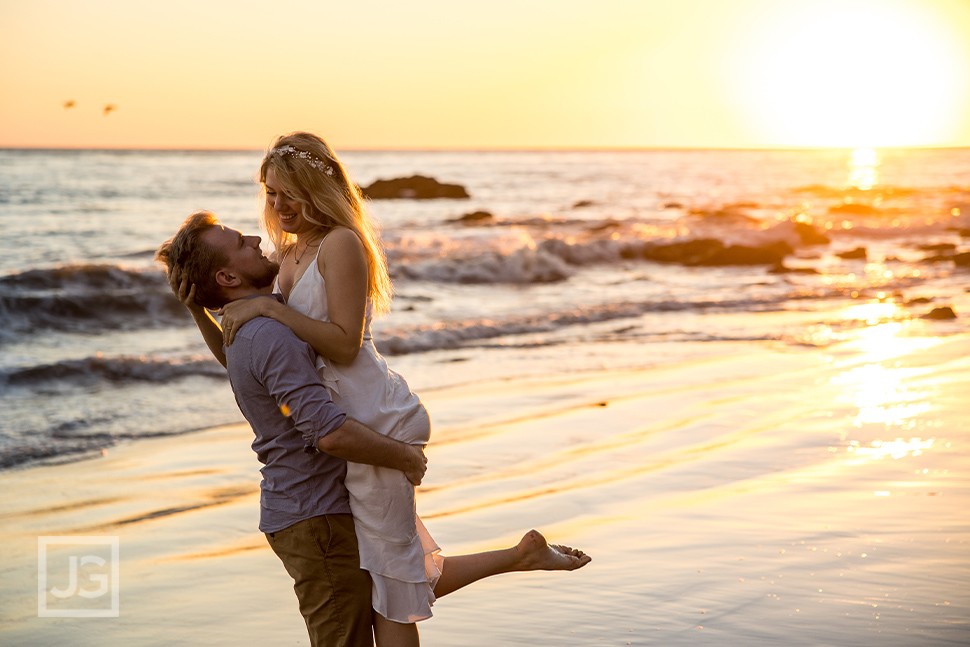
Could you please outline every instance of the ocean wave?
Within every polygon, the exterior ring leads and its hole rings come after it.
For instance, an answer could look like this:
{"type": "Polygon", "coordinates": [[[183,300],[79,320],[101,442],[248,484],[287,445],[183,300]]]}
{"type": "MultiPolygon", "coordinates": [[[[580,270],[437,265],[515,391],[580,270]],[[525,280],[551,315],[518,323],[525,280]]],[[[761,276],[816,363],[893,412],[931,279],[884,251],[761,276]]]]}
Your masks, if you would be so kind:
{"type": "MultiPolygon", "coordinates": [[[[869,200],[878,199],[882,200],[897,198],[904,198],[922,194],[936,194],[948,190],[937,188],[925,189],[879,184],[869,189],[862,189],[851,186],[836,187],[818,184],[814,184],[793,188],[790,193],[797,194],[808,194],[819,198],[842,199],[862,199],[869,200]]],[[[951,187],[949,192],[958,192],[959,188],[951,187]]]]}
{"type": "Polygon", "coordinates": [[[424,325],[382,332],[374,342],[378,349],[384,355],[398,355],[476,345],[480,342],[506,336],[551,332],[570,326],[597,323],[618,319],[638,317],[653,312],[660,313],[693,310],[697,311],[718,309],[731,310],[765,310],[781,306],[794,298],[812,298],[819,295],[803,293],[740,299],[711,300],[686,302],[672,301],[653,301],[601,304],[563,312],[555,312],[529,316],[514,316],[501,320],[487,319],[462,321],[445,324],[424,325]]]}
{"type": "Polygon", "coordinates": [[[138,272],[111,265],[77,265],[46,269],[34,269],[0,278],[0,334],[7,337],[27,331],[48,329],[81,332],[99,332],[106,329],[127,329],[184,323],[189,319],[184,309],[171,292],[162,272],[138,272]]]}
{"type": "Polygon", "coordinates": [[[84,264],[82,265],[69,265],[46,269],[31,269],[18,273],[0,277],[0,287],[22,290],[85,289],[115,289],[154,287],[166,284],[165,277],[161,272],[142,272],[125,269],[114,265],[100,264],[84,264]]]}
{"type": "Polygon", "coordinates": [[[805,248],[824,248],[837,239],[875,239],[952,237],[953,232],[970,227],[970,208],[960,203],[933,215],[918,210],[882,207],[826,214],[818,219],[792,210],[785,216],[752,216],[745,210],[759,208],[755,203],[733,203],[714,209],[692,210],[674,222],[659,223],[637,220],[582,221],[554,221],[568,228],[537,226],[529,218],[514,221],[521,231],[515,239],[474,239],[451,245],[446,240],[430,248],[433,254],[421,255],[403,246],[388,253],[393,278],[446,283],[523,285],[562,282],[573,276],[581,268],[597,265],[615,265],[636,261],[660,261],[694,265],[772,264],[793,251],[805,248]],[[679,247],[705,244],[727,250],[698,264],[679,252],[679,247]]]}
{"type": "Polygon", "coordinates": [[[102,439],[77,439],[66,442],[59,441],[55,444],[46,438],[42,441],[38,440],[32,441],[22,440],[0,446],[0,470],[28,464],[65,462],[72,459],[81,459],[105,448],[112,445],[113,441],[106,441],[102,439]]]}
{"type": "MultiPolygon", "coordinates": [[[[451,257],[447,256],[408,262],[402,259],[391,265],[393,278],[449,283],[478,284],[532,284],[564,281],[574,275],[578,268],[596,265],[618,264],[635,260],[657,260],[652,251],[659,247],[700,240],[692,235],[674,239],[658,238],[628,225],[598,229],[584,236],[551,236],[536,242],[531,238],[526,245],[510,251],[492,251],[451,257]]],[[[764,229],[723,232],[720,240],[706,241],[720,244],[723,238],[725,247],[740,245],[751,247],[763,247],[785,243],[789,252],[793,248],[808,244],[803,228],[809,228],[814,236],[819,235],[815,229],[805,223],[783,222],[764,229]]],[[[674,254],[670,261],[679,262],[674,254]]],[[[711,264],[736,264],[715,262],[711,264]]],[[[752,264],[771,263],[765,261],[752,264]]]]}
{"type": "Polygon", "coordinates": [[[520,248],[509,253],[490,252],[470,257],[448,258],[421,261],[393,266],[392,277],[446,283],[497,283],[518,284],[545,283],[561,281],[572,275],[574,271],[564,259],[543,249],[520,248]]]}
{"type": "Polygon", "coordinates": [[[68,360],[51,364],[16,369],[0,375],[0,380],[9,385],[25,386],[48,381],[79,381],[100,380],[123,383],[133,381],[164,383],[174,379],[190,376],[201,376],[226,379],[226,371],[215,359],[207,358],[176,359],[171,360],[141,357],[104,357],[99,355],[78,360],[68,360]]]}

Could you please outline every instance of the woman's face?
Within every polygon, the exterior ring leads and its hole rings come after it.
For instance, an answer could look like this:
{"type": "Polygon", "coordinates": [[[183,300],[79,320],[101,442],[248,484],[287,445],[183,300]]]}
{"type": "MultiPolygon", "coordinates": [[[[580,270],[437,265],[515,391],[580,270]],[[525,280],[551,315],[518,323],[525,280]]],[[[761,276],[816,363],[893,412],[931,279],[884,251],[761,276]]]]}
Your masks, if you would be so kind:
{"type": "Polygon", "coordinates": [[[305,220],[302,214],[302,204],[292,199],[284,193],[272,168],[267,168],[264,184],[266,195],[266,203],[276,214],[284,232],[295,234],[299,234],[315,228],[314,224],[305,220]]]}

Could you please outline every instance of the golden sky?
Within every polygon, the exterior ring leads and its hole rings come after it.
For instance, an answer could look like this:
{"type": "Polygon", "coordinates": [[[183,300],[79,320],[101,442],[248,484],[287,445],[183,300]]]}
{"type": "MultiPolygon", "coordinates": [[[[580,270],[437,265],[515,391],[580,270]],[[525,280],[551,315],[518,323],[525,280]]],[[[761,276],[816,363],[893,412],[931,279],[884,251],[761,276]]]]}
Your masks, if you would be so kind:
{"type": "Polygon", "coordinates": [[[0,0],[0,147],[264,148],[275,135],[292,130],[317,131],[338,148],[501,148],[858,146],[970,145],[970,0],[491,0],[486,3],[455,0],[274,0],[170,0],[150,3],[131,0],[0,0]]]}

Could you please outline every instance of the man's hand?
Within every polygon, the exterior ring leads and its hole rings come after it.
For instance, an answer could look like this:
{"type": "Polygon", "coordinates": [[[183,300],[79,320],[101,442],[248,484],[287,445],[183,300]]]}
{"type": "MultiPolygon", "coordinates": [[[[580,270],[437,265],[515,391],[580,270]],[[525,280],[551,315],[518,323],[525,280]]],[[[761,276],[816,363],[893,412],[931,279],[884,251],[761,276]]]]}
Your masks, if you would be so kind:
{"type": "Polygon", "coordinates": [[[389,468],[402,471],[409,482],[415,485],[420,484],[427,470],[427,462],[423,445],[412,445],[380,434],[354,419],[348,418],[339,427],[319,438],[317,448],[321,451],[348,461],[389,468]]]}
{"type": "Polygon", "coordinates": [[[414,465],[403,471],[409,482],[416,486],[420,485],[427,470],[427,458],[424,453],[424,446],[416,445],[408,445],[409,461],[414,463],[414,465]]]}

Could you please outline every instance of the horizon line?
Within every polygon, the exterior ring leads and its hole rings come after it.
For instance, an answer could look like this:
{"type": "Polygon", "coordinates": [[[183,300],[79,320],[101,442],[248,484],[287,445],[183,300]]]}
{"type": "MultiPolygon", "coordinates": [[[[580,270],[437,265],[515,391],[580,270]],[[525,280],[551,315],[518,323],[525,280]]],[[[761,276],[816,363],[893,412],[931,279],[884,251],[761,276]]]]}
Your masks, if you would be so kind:
{"type": "MultiPolygon", "coordinates": [[[[526,147],[394,147],[384,148],[372,147],[348,148],[334,147],[345,152],[372,152],[379,153],[402,152],[551,152],[630,152],[751,151],[765,152],[776,151],[847,151],[861,149],[888,150],[953,150],[970,148],[970,144],[922,144],[917,145],[869,146],[787,146],[783,145],[745,146],[650,146],[526,147]]],[[[160,147],[48,146],[10,146],[0,145],[0,151],[93,151],[116,152],[263,152],[265,148],[233,147],[160,147]]]]}

